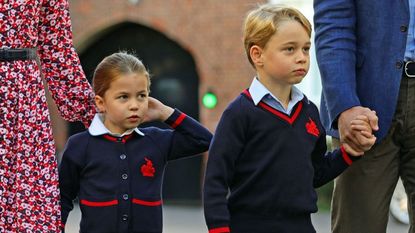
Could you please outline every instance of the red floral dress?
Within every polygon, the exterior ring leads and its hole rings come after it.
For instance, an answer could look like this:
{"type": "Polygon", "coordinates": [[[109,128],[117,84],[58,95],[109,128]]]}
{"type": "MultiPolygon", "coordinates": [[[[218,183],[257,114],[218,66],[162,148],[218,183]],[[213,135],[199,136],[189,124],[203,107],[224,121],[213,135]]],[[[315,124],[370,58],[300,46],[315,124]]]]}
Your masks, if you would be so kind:
{"type": "Polygon", "coordinates": [[[85,77],[72,43],[72,34],[67,0],[0,0],[0,48],[37,48],[41,66],[40,71],[36,61],[30,60],[26,61],[0,62],[0,218],[0,232],[60,232],[60,212],[57,167],[49,114],[41,75],[45,78],[52,96],[62,116],[69,121],[81,120],[87,126],[94,114],[95,110],[92,100],[93,96],[91,88],[85,77]]]}

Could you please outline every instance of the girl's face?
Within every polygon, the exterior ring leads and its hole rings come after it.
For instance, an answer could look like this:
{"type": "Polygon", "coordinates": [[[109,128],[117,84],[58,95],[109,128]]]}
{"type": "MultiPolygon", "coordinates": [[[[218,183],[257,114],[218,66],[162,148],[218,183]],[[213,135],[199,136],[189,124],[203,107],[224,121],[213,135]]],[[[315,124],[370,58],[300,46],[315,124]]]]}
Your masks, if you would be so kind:
{"type": "Polygon", "coordinates": [[[311,47],[310,39],[306,31],[300,23],[294,20],[288,20],[280,23],[278,27],[278,32],[270,38],[265,47],[266,48],[261,49],[261,65],[259,68],[260,77],[281,86],[290,86],[301,82],[309,70],[310,59],[309,54],[310,45],[311,47]]]}
{"type": "Polygon", "coordinates": [[[121,75],[114,80],[110,85],[110,88],[105,92],[104,96],[96,96],[95,99],[96,104],[100,112],[104,114],[104,125],[113,133],[121,134],[130,129],[137,127],[143,120],[148,108],[148,79],[144,74],[130,73],[121,75]]]}

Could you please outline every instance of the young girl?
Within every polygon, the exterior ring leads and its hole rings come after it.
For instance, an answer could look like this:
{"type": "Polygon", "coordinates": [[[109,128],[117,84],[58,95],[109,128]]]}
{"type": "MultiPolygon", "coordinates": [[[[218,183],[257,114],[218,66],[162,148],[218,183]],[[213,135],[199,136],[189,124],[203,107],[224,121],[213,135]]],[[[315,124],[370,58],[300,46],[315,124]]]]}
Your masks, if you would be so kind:
{"type": "MultiPolygon", "coordinates": [[[[209,153],[204,190],[205,217],[210,233],[311,233],[315,232],[311,222],[310,214],[317,211],[316,202],[317,198],[314,188],[322,185],[333,179],[347,168],[362,153],[356,153],[346,144],[339,150],[326,154],[326,137],[324,129],[320,123],[318,109],[294,85],[300,82],[307,73],[309,66],[309,55],[311,26],[307,19],[296,9],[275,5],[264,5],[252,11],[245,20],[245,47],[248,58],[257,73],[250,87],[235,99],[224,112],[216,130],[209,153]]],[[[375,138],[365,116],[360,116],[351,122],[352,127],[356,130],[363,144],[373,145],[375,138]]]]}
{"type": "Polygon", "coordinates": [[[100,113],[96,115],[87,131],[72,136],[68,140],[59,169],[62,212],[62,220],[65,225],[69,213],[73,207],[73,200],[78,196],[82,215],[80,226],[81,232],[162,232],[162,210],[161,189],[164,170],[168,161],[198,154],[207,150],[212,136],[210,132],[196,121],[178,110],[164,105],[156,99],[149,97],[150,78],[148,73],[139,59],[132,55],[120,52],[106,57],[96,68],[93,79],[93,87],[96,94],[95,101],[100,113]],[[137,128],[141,123],[156,120],[163,121],[173,129],[163,130],[155,127],[137,128]]]}

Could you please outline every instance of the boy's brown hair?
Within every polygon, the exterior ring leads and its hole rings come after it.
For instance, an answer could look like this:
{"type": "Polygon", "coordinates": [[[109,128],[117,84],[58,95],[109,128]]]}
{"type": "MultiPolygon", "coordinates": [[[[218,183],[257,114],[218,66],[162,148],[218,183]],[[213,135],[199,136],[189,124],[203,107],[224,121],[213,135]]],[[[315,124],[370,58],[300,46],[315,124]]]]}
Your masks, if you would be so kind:
{"type": "Polygon", "coordinates": [[[308,19],[298,10],[292,7],[276,4],[267,4],[259,6],[255,9],[249,12],[245,19],[244,26],[244,36],[243,36],[245,51],[248,57],[250,63],[254,66],[254,64],[250,56],[250,48],[254,45],[264,48],[267,43],[274,34],[278,31],[278,27],[281,22],[289,20],[294,20],[300,23],[304,28],[310,37],[311,37],[312,26],[308,19]]]}

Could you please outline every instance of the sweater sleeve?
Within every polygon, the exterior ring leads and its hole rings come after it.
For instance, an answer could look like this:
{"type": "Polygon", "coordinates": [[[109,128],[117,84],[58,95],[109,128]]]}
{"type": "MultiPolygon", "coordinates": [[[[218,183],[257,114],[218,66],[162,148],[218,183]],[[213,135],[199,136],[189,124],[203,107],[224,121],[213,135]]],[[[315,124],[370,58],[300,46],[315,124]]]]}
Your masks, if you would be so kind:
{"type": "Polygon", "coordinates": [[[206,223],[210,233],[221,233],[230,232],[230,228],[229,224],[230,218],[230,214],[227,206],[228,202],[227,197],[229,191],[229,187],[233,179],[233,175],[235,167],[236,160],[243,150],[245,142],[245,125],[243,122],[243,114],[239,106],[237,107],[231,105],[223,114],[218,125],[210,148],[205,178],[203,199],[204,203],[204,211],[206,223]]]}
{"type": "Polygon", "coordinates": [[[77,197],[79,190],[80,179],[80,175],[83,165],[84,151],[86,147],[86,141],[88,140],[77,138],[71,137],[68,141],[63,153],[62,160],[59,166],[59,185],[61,197],[61,206],[62,224],[65,225],[70,211],[73,209],[73,200],[77,197]]]}
{"type": "Polygon", "coordinates": [[[347,168],[351,165],[353,161],[357,160],[360,157],[356,157],[348,155],[344,148],[342,147],[331,152],[327,152],[326,134],[323,130],[318,140],[315,148],[312,154],[312,159],[314,170],[314,177],[313,184],[315,188],[322,186],[335,178],[343,172],[347,168]]]}
{"type": "Polygon", "coordinates": [[[176,109],[175,110],[172,115],[165,121],[170,127],[174,129],[172,133],[171,146],[168,155],[168,160],[172,160],[188,156],[199,154],[208,150],[212,138],[212,134],[203,126],[198,122],[189,116],[176,109]]]}

